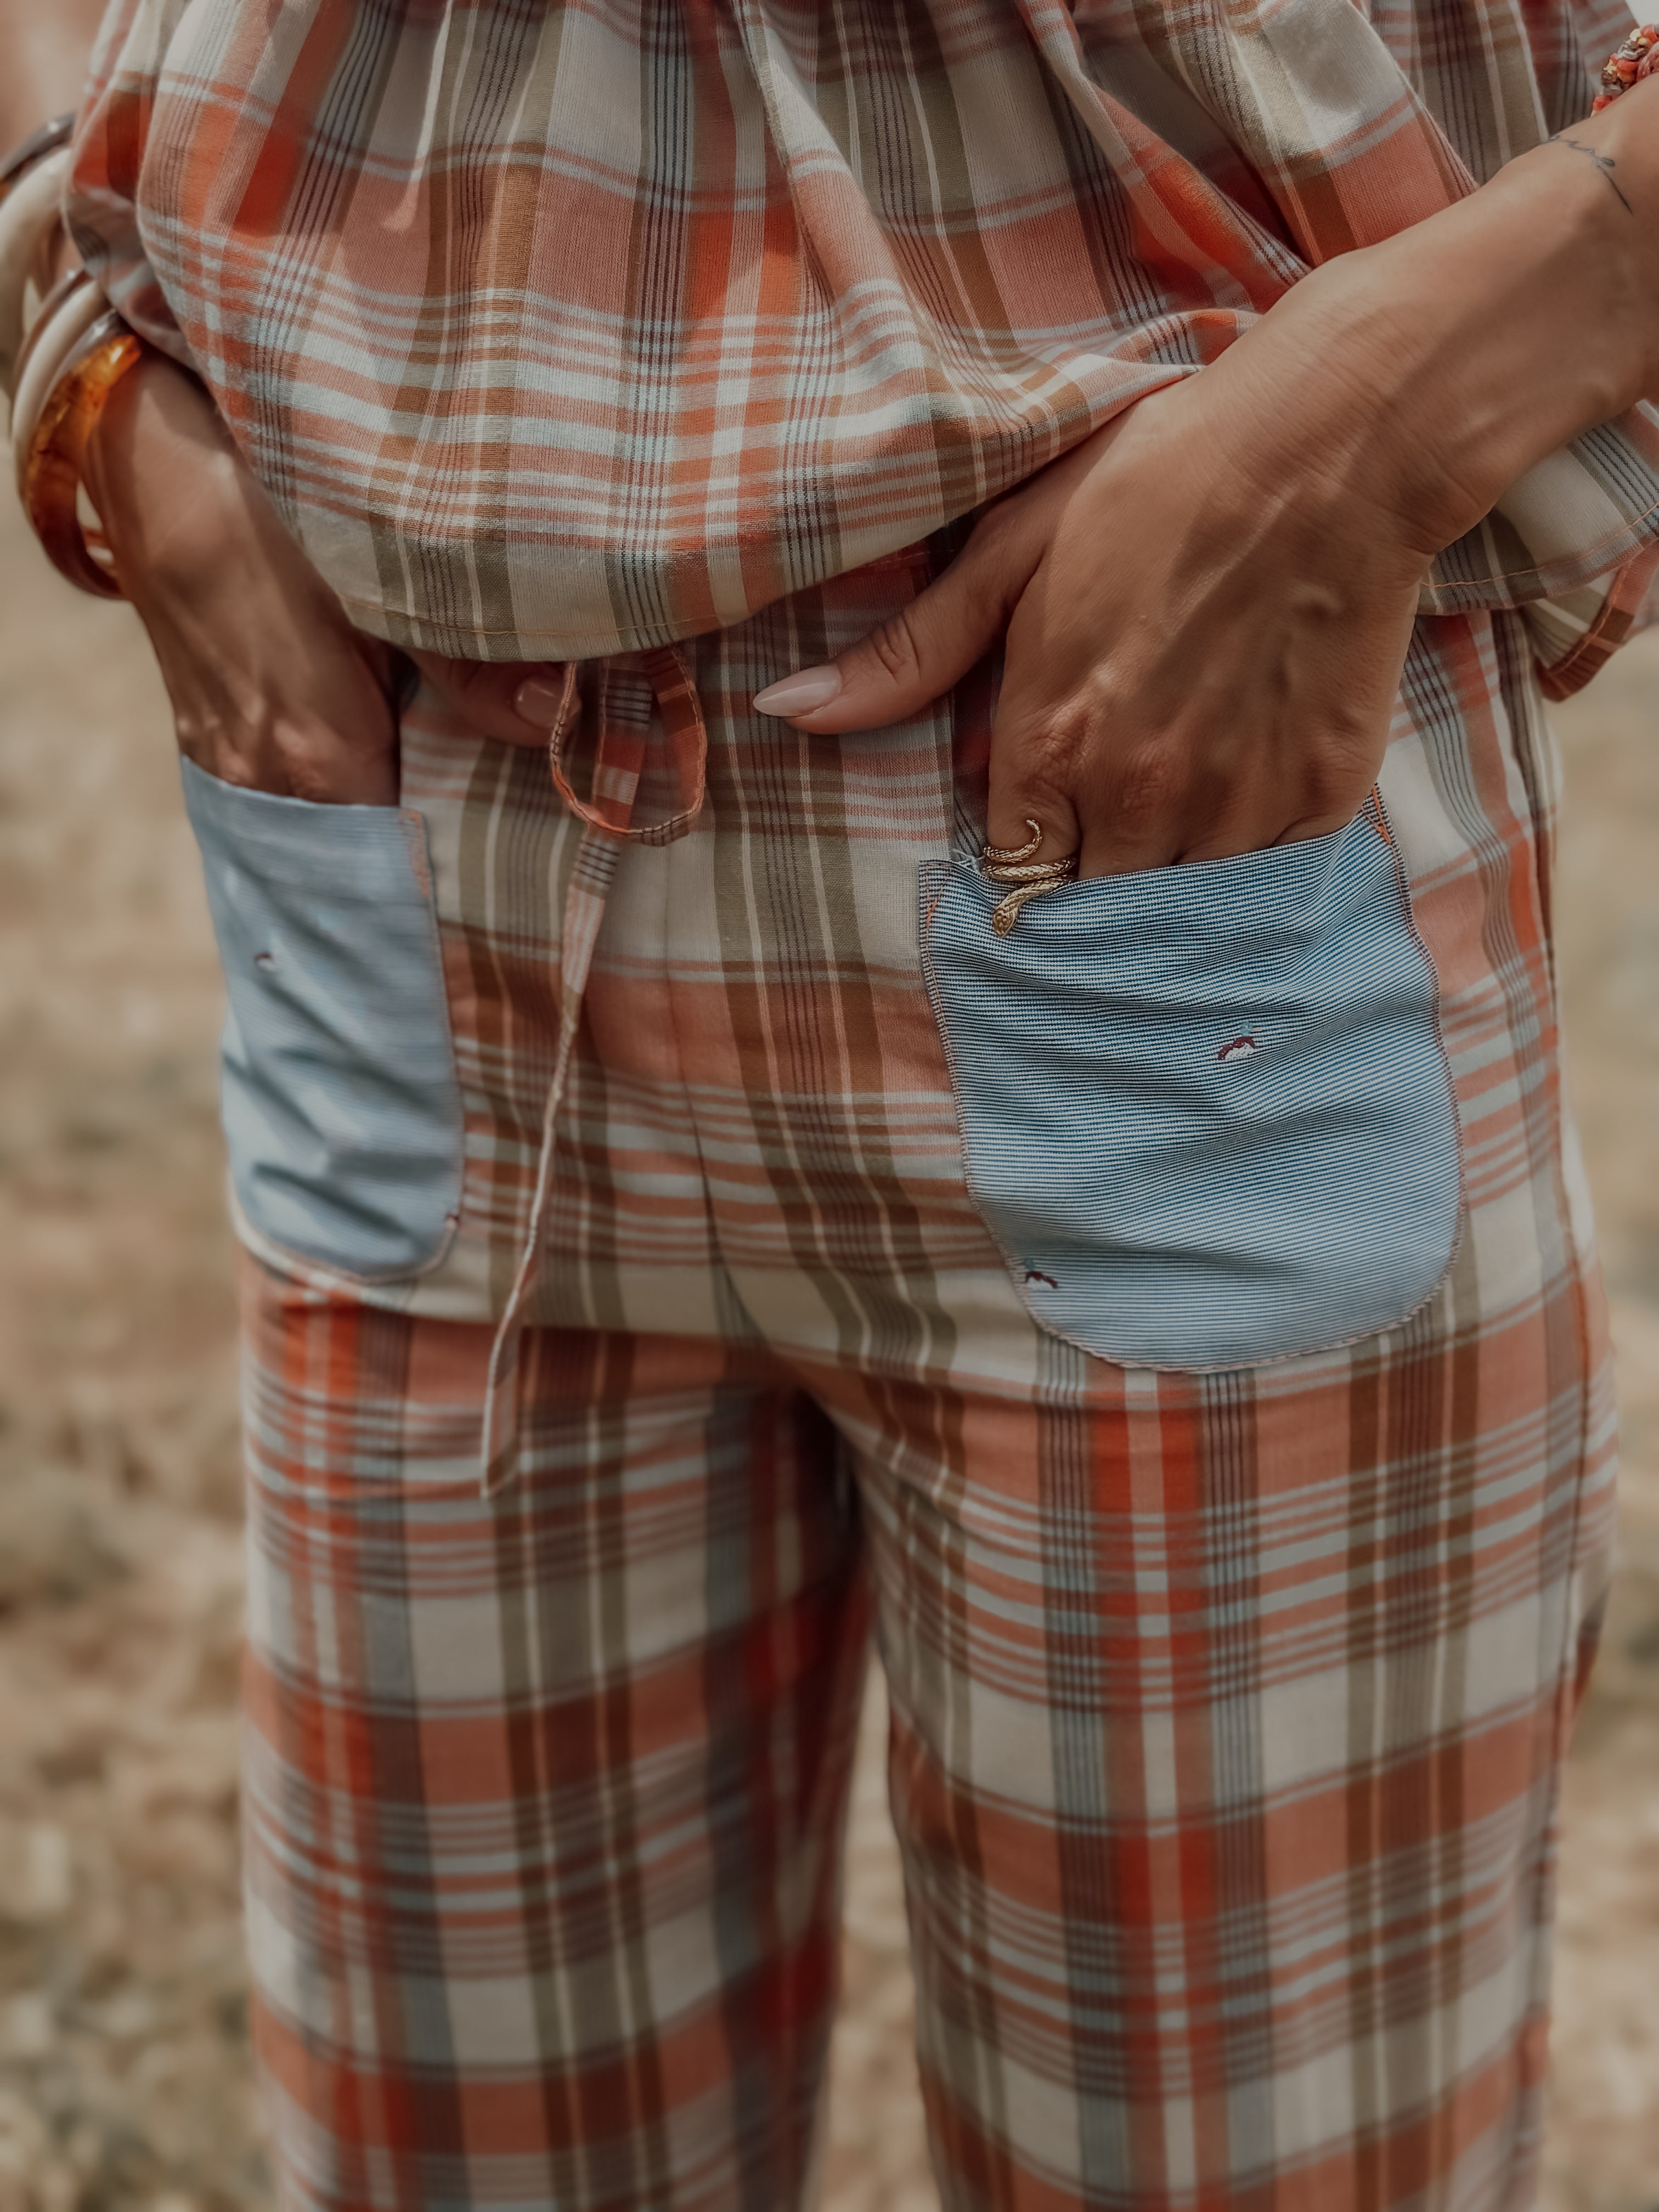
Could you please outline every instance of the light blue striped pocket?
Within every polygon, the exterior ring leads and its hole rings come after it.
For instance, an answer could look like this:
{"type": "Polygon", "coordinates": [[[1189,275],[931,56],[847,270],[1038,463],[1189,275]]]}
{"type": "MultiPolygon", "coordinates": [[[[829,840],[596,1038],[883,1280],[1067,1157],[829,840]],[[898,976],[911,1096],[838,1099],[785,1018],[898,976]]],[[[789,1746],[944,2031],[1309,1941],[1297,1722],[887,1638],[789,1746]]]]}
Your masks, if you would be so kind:
{"type": "Polygon", "coordinates": [[[420,814],[392,807],[318,805],[231,787],[183,763],[185,802],[203,856],[207,894],[226,978],[228,1007],[222,1042],[222,1108],[234,1190],[248,1226],[286,1255],[362,1279],[385,1280],[420,1273],[441,1259],[452,1240],[461,1201],[464,1133],[425,832],[420,814]]]}
{"type": "Polygon", "coordinates": [[[969,1188],[1034,1317],[1060,1336],[1120,1364],[1193,1370],[1239,1368],[1358,1340],[1401,1322],[1431,1295],[1451,1263],[1462,1212],[1457,1114],[1437,1024],[1437,985],[1376,800],[1343,832],[1228,860],[1092,879],[1040,896],[1002,939],[990,923],[1000,892],[963,860],[923,866],[921,934],[928,988],[951,1060],[969,1188]]]}

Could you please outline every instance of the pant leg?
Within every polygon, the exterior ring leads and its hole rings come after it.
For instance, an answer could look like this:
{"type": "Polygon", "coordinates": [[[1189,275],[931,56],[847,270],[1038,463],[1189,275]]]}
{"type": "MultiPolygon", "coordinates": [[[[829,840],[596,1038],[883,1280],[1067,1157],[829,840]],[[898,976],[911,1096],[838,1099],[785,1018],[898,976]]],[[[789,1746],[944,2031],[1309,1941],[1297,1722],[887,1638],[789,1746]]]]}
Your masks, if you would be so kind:
{"type": "MultiPolygon", "coordinates": [[[[1044,1328],[1040,1278],[982,1211],[963,1158],[965,1115],[925,986],[919,869],[971,852],[981,830],[991,700],[979,678],[914,721],[856,739],[808,739],[751,713],[761,684],[842,649],[893,609],[902,580],[872,573],[788,601],[696,648],[711,738],[706,854],[683,846],[676,1029],[696,1057],[685,1096],[712,1159],[708,1219],[732,1294],[858,1448],[896,1722],[894,1792],[915,1928],[923,2080],[949,2212],[1518,2212],[1531,2201],[1544,2059],[1554,1802],[1575,1680],[1604,1579],[1612,1454],[1607,1360],[1588,1229],[1564,1132],[1548,929],[1551,761],[1514,617],[1419,625],[1381,787],[1419,937],[1432,959],[1462,1137],[1465,1218],[1454,1271],[1410,1322],[1328,1352],[1220,1377],[1125,1370],[1044,1328]]],[[[1028,1171],[1040,1176],[1066,1132],[1050,1110],[1032,1114],[1028,1171]]],[[[1249,1002],[1219,1007],[1218,1044],[1252,1028],[1249,1002]]],[[[1078,1089],[1113,1079],[1078,1059],[1078,1089]]]]}
{"type": "Polygon", "coordinates": [[[816,1385],[860,1449],[880,1646],[892,1691],[891,1785],[913,1931],[921,2073],[941,2195],[960,2212],[1517,2212],[1532,2202],[1544,2065],[1554,1802],[1585,1625],[1575,1591],[1605,1532],[1607,1423],[1588,1504],[1577,1440],[1468,1426],[1474,1404],[1521,1394],[1515,1368],[1544,1352],[1536,1315],[1486,1333],[1478,1361],[1443,1316],[1326,1368],[1193,1378],[1115,1371],[1057,1346],[1038,1403],[986,1391],[868,1384],[827,1370],[816,1385]]]}
{"type": "Polygon", "coordinates": [[[824,1419],[757,1356],[708,1342],[544,1328],[527,1345],[521,1480],[503,1498],[481,1498],[475,1453],[489,1329],[393,1315],[300,1290],[249,1266],[246,1304],[251,1566],[246,1877],[258,2042],[284,2212],[441,2212],[439,2208],[784,2212],[805,2187],[836,1973],[842,1832],[867,1615],[854,1519],[824,1419]]]}

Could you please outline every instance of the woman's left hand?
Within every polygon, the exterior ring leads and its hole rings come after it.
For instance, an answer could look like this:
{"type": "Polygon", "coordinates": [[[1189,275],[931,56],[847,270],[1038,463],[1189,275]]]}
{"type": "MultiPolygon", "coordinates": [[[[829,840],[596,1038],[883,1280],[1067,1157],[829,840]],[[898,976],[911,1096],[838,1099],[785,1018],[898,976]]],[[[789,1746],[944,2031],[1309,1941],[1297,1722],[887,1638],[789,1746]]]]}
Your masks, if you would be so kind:
{"type": "Polygon", "coordinates": [[[869,730],[919,711],[957,681],[1006,633],[1005,672],[992,734],[988,832],[993,845],[1021,846],[1040,823],[1042,860],[1077,854],[1084,877],[1244,852],[1341,828],[1361,805],[1379,768],[1433,532],[1413,534],[1384,496],[1369,396],[1295,373],[1274,383],[1281,362],[1254,359],[1247,338],[1213,368],[1152,395],[987,513],[956,562],[908,608],[833,664],[789,678],[759,696],[756,705],[812,734],[869,730]]]}

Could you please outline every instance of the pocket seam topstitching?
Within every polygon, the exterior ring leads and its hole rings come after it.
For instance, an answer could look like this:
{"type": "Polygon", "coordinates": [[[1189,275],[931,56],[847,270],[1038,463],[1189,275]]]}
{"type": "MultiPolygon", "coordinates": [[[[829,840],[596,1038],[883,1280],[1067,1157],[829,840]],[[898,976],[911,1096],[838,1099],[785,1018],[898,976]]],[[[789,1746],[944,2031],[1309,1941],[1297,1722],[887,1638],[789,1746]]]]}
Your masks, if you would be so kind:
{"type": "MultiPolygon", "coordinates": [[[[310,1255],[261,1230],[258,1233],[263,1244],[298,1269],[354,1287],[374,1289],[421,1282],[441,1267],[453,1250],[460,1229],[466,1197],[465,1100],[451,1018],[442,941],[426,819],[418,810],[400,805],[393,810],[405,832],[405,848],[425,913],[447,1079],[456,1103],[456,1131],[453,1169],[455,1203],[445,1211],[443,1229],[430,1256],[408,1267],[374,1271],[361,1270],[310,1255]]],[[[247,1218],[239,1199],[238,1212],[247,1218]]]]}
{"type": "MultiPolygon", "coordinates": [[[[452,1254],[462,1226],[466,1204],[466,1133],[465,1106],[450,1006],[443,941],[426,818],[419,809],[401,804],[360,810],[397,820],[403,853],[416,889],[424,923],[424,950],[434,990],[434,1016],[441,1038],[443,1080],[453,1107],[453,1134],[444,1175],[453,1200],[444,1207],[441,1226],[428,1255],[410,1265],[382,1269],[354,1268],[342,1261],[310,1253],[262,1226],[253,1217],[228,1167],[233,1217],[241,1242],[267,1267],[314,1288],[337,1284],[348,1289],[376,1290],[420,1283],[441,1268],[452,1254]]],[[[277,795],[250,792],[198,769],[204,781],[235,793],[239,799],[277,795]]],[[[319,812],[332,811],[322,802],[289,801],[319,812]]]]}
{"type": "Polygon", "coordinates": [[[1467,1177],[1462,1114],[1441,1023],[1442,997],[1437,968],[1417,927],[1401,858],[1380,793],[1373,789],[1362,811],[1389,851],[1396,894],[1407,929],[1426,963],[1431,983],[1431,1030],[1451,1110],[1457,1182],[1457,1209],[1451,1244],[1445,1262],[1428,1288],[1401,1313],[1382,1324],[1244,1361],[1169,1364],[1101,1352],[1040,1312],[1019,1278],[1023,1264],[1015,1259],[998,1232],[973,1169],[958,1065],[935,973],[931,932],[950,871],[972,868],[956,855],[921,864],[922,908],[918,936],[924,983],[949,1072],[963,1182],[980,1221],[1001,1261],[1017,1299],[1036,1328],[1103,1364],[1135,1371],[1201,1376],[1245,1372],[1340,1352],[1405,1327],[1437,1297],[1453,1272],[1465,1238],[1468,1213],[1467,1177]]]}

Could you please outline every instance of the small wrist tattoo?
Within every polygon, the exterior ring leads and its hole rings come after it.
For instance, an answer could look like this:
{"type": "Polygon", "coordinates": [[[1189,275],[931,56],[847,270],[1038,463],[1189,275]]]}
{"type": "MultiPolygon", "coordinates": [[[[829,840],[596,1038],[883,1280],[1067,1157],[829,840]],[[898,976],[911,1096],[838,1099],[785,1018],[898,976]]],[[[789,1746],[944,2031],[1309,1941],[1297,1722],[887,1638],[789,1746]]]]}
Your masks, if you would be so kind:
{"type": "Polygon", "coordinates": [[[1577,152],[1590,161],[1607,182],[1628,214],[1635,211],[1615,179],[1616,161],[1585,142],[1564,134],[1551,142],[1577,152]]]}

